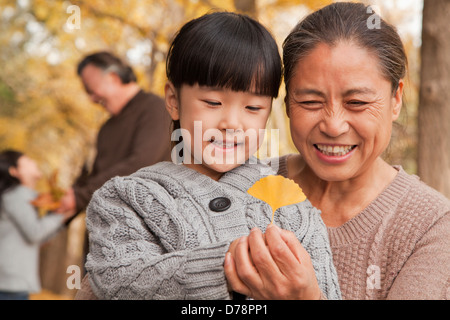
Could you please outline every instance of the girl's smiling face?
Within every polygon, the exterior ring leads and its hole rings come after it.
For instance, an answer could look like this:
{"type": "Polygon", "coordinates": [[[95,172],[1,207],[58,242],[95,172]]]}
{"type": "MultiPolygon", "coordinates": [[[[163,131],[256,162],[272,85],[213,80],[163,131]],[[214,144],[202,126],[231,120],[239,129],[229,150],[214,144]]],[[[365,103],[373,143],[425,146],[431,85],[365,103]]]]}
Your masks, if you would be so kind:
{"type": "Polygon", "coordinates": [[[224,173],[233,169],[244,163],[252,155],[257,151],[263,140],[265,127],[271,110],[272,100],[271,96],[264,96],[247,92],[238,92],[223,88],[213,88],[196,85],[192,86],[184,85],[178,90],[169,82],[165,87],[166,95],[166,107],[173,120],[179,120],[183,139],[183,145],[184,165],[196,170],[216,180],[224,173]]]}
{"type": "Polygon", "coordinates": [[[289,93],[287,99],[288,114],[290,118],[292,140],[308,165],[318,177],[326,181],[344,181],[360,175],[371,167],[388,146],[391,137],[392,123],[398,118],[402,103],[403,80],[394,93],[391,82],[383,76],[378,59],[366,49],[362,48],[351,42],[341,42],[332,47],[321,43],[308,55],[297,63],[294,73],[289,83],[289,93]]]}
{"type": "Polygon", "coordinates": [[[42,174],[36,162],[32,159],[24,155],[19,158],[17,163],[17,167],[11,167],[9,170],[11,175],[19,180],[21,184],[27,186],[31,188],[35,187],[38,181],[42,176],[42,174]]]}

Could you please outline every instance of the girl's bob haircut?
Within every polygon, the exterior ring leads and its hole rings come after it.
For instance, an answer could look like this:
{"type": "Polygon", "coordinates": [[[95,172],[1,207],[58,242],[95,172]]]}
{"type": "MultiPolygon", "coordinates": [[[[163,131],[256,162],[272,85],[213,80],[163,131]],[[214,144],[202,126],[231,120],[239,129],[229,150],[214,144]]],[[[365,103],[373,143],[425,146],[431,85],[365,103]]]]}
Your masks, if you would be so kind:
{"type": "Polygon", "coordinates": [[[247,16],[239,14],[226,12],[217,12],[204,15],[185,24],[176,35],[169,50],[166,66],[166,74],[169,81],[179,90],[183,84],[191,86],[195,85],[229,89],[235,91],[250,92],[260,95],[270,96],[274,98],[278,96],[282,75],[282,64],[277,44],[269,31],[258,22],[247,16]]]}

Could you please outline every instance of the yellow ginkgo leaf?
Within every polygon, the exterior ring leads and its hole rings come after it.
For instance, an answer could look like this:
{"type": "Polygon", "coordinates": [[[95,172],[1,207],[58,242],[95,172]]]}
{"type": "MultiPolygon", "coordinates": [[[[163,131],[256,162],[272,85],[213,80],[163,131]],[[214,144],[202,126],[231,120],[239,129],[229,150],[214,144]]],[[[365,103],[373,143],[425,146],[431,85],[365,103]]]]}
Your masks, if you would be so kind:
{"type": "Polygon", "coordinates": [[[37,208],[40,217],[44,216],[50,211],[54,211],[58,209],[61,205],[60,200],[64,196],[65,192],[63,189],[58,186],[58,172],[56,169],[52,174],[47,180],[48,188],[49,186],[49,191],[40,193],[38,197],[30,203],[37,208]]]}
{"type": "Polygon", "coordinates": [[[248,191],[249,194],[269,204],[272,209],[272,222],[273,224],[274,214],[277,209],[281,207],[301,202],[307,199],[299,186],[294,181],[279,175],[271,175],[261,179],[254,184],[248,191]]]}

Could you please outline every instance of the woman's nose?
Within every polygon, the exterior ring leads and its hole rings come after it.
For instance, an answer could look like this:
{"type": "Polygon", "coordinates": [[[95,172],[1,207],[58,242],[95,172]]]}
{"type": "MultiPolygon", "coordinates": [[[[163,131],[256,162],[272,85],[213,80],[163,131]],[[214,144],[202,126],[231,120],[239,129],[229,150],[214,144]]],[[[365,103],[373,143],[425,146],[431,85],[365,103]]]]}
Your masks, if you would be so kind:
{"type": "Polygon", "coordinates": [[[324,110],[324,115],[322,120],[319,125],[319,128],[321,132],[329,137],[334,138],[338,137],[348,132],[349,126],[347,119],[345,117],[345,111],[341,108],[334,108],[332,109],[324,110]]]}

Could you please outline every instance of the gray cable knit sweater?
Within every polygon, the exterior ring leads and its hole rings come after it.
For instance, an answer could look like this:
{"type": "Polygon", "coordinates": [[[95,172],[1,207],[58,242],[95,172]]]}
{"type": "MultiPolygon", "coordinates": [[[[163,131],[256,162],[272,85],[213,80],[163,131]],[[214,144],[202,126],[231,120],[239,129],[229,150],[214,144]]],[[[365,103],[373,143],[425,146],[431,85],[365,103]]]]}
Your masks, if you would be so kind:
{"type": "MultiPolygon", "coordinates": [[[[95,193],[87,209],[87,227],[89,232],[90,246],[86,267],[93,292],[99,299],[230,299],[223,267],[225,255],[232,241],[249,233],[254,226],[264,231],[271,220],[272,210],[268,204],[249,195],[247,191],[254,183],[269,173],[267,165],[247,163],[223,175],[218,182],[187,167],[169,162],[163,162],[143,169],[128,177],[117,177],[109,181],[95,193]],[[211,199],[226,198],[230,207],[223,211],[215,210],[211,205],[211,199]]],[[[336,271],[334,267],[326,228],[320,217],[320,212],[307,200],[301,203],[280,208],[275,214],[275,223],[282,228],[294,232],[311,257],[320,288],[328,299],[341,299],[336,271]]]]}

